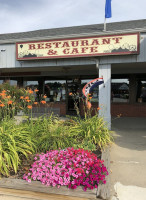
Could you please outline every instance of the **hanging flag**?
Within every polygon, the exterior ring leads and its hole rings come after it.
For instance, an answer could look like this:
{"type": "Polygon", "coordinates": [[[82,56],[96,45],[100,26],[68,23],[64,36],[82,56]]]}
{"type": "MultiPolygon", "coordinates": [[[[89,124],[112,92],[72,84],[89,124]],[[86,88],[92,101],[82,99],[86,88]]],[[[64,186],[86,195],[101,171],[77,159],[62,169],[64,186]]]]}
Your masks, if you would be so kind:
{"type": "Polygon", "coordinates": [[[112,17],[111,4],[111,0],[106,0],[105,9],[105,18],[111,18],[112,17]]]}
{"type": "Polygon", "coordinates": [[[88,109],[90,109],[92,105],[91,104],[88,99],[88,96],[90,92],[95,88],[93,87],[96,87],[101,84],[104,83],[103,78],[97,78],[87,83],[82,90],[83,93],[86,98],[86,104],[88,109]]]}
{"type": "Polygon", "coordinates": [[[83,93],[86,98],[87,96],[93,89],[95,87],[103,83],[104,83],[103,78],[97,78],[93,80],[86,84],[82,90],[83,93]]]}

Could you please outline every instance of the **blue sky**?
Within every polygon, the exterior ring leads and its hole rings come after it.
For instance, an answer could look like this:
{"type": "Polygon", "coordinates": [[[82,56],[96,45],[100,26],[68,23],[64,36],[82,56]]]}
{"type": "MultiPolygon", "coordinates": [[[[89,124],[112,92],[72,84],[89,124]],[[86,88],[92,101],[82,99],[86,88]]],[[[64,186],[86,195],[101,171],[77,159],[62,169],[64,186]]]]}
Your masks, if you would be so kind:
{"type": "MultiPolygon", "coordinates": [[[[104,22],[105,0],[24,0],[0,0],[0,34],[5,33],[19,32],[43,29],[62,27],[74,26],[92,24],[99,24],[104,22]]],[[[146,19],[146,0],[112,0],[112,18],[107,19],[107,23],[112,22],[124,21],[140,19],[146,19]]]]}

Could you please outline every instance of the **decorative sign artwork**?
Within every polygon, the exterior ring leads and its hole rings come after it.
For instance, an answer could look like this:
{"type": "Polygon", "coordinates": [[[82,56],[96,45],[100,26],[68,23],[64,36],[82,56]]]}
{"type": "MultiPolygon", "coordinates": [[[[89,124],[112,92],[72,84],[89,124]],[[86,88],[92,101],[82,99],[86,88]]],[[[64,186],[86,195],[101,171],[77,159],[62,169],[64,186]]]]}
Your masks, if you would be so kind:
{"type": "Polygon", "coordinates": [[[68,39],[52,40],[42,41],[38,41],[26,42],[16,43],[16,56],[17,60],[39,59],[45,59],[73,57],[97,56],[112,55],[139,54],[139,33],[130,33],[128,34],[111,35],[105,36],[101,36],[87,37],[68,39]]]}

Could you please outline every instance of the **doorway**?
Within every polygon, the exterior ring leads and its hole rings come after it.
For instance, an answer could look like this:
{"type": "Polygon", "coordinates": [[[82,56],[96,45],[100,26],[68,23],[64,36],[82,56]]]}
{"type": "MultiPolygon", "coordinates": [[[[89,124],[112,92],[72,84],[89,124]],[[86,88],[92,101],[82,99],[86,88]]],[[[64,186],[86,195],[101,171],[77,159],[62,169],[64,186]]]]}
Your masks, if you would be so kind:
{"type": "Polygon", "coordinates": [[[76,114],[76,110],[77,106],[79,109],[79,102],[80,86],[80,80],[76,79],[72,80],[67,80],[67,114],[73,115],[76,114]]]}

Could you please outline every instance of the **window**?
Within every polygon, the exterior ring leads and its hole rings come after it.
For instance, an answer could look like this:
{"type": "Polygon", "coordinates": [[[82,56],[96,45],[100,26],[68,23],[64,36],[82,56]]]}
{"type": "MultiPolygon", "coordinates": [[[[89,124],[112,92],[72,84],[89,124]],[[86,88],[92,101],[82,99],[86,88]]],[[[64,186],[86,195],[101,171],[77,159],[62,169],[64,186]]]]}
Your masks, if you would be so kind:
{"type": "Polygon", "coordinates": [[[142,102],[146,102],[146,81],[140,79],[140,80],[137,81],[137,102],[141,103],[142,102]]]}
{"type": "Polygon", "coordinates": [[[114,102],[121,102],[121,103],[125,102],[129,102],[129,80],[127,79],[112,79],[111,84],[111,101],[114,102]]]}
{"type": "Polygon", "coordinates": [[[47,80],[46,79],[45,84],[44,92],[47,97],[46,100],[48,102],[56,102],[65,101],[66,99],[66,80],[47,80]]]}

